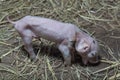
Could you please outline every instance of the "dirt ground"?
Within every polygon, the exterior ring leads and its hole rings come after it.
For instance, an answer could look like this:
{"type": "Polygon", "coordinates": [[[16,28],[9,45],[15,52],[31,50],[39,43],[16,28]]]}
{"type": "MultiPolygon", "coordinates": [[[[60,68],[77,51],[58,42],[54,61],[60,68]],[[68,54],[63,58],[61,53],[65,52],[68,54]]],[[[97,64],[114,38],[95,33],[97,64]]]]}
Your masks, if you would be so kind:
{"type": "Polygon", "coordinates": [[[0,80],[120,80],[120,26],[120,1],[118,0],[11,0],[1,0],[0,3],[0,56],[1,60],[0,67],[0,80]],[[24,50],[23,45],[21,38],[14,28],[12,24],[8,23],[9,22],[5,19],[8,14],[12,20],[17,20],[27,15],[32,15],[45,17],[54,19],[60,21],[72,23],[76,25],[81,29],[85,30],[91,35],[96,38],[99,44],[99,51],[98,53],[101,57],[101,62],[98,64],[92,65],[90,64],[86,66],[83,65],[80,57],[76,55],[76,58],[74,63],[69,67],[65,67],[63,64],[63,59],[61,54],[56,47],[55,44],[43,39],[41,41],[33,39],[33,44],[34,50],[37,55],[40,59],[36,62],[30,62],[27,52],[24,50]]]}

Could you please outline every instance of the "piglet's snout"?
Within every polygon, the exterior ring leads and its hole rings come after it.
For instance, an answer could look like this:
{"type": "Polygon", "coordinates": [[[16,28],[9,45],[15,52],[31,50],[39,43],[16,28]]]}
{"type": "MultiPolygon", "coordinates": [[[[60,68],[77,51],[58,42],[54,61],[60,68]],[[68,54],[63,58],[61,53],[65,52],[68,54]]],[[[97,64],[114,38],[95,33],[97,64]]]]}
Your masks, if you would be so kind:
{"type": "Polygon", "coordinates": [[[99,63],[100,61],[100,56],[95,56],[91,58],[89,58],[89,62],[93,64],[99,63]]]}

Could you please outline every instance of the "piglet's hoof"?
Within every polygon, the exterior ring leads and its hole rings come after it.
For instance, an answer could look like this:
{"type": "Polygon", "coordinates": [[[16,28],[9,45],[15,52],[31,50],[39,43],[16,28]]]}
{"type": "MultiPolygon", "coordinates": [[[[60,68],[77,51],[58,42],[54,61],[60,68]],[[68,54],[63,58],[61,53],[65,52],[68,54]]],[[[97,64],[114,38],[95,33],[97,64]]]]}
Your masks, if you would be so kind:
{"type": "Polygon", "coordinates": [[[30,58],[31,60],[31,62],[37,62],[39,60],[37,56],[35,57],[30,58]]]}
{"type": "Polygon", "coordinates": [[[71,66],[73,65],[70,63],[64,62],[64,66],[66,67],[71,66]]]}

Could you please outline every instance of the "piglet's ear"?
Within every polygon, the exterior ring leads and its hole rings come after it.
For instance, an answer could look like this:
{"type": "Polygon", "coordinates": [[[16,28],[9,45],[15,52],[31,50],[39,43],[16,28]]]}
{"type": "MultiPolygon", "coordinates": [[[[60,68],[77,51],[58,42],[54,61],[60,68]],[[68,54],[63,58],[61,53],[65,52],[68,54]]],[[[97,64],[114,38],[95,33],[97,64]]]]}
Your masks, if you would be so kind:
{"type": "Polygon", "coordinates": [[[83,53],[87,52],[90,48],[90,46],[85,39],[81,39],[80,44],[78,46],[78,51],[81,51],[79,52],[83,53]]]}
{"type": "Polygon", "coordinates": [[[88,43],[83,39],[83,41],[81,45],[81,51],[84,53],[88,51],[89,49],[90,48],[88,43]]]}

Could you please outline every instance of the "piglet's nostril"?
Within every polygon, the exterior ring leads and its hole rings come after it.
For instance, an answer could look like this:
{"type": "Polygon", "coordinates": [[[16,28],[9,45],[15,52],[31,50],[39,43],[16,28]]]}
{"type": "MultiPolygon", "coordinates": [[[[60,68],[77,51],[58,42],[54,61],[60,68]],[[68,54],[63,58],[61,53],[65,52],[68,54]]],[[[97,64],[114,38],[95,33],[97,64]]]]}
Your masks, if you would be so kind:
{"type": "Polygon", "coordinates": [[[95,43],[95,41],[93,40],[94,45],[95,43]]]}

